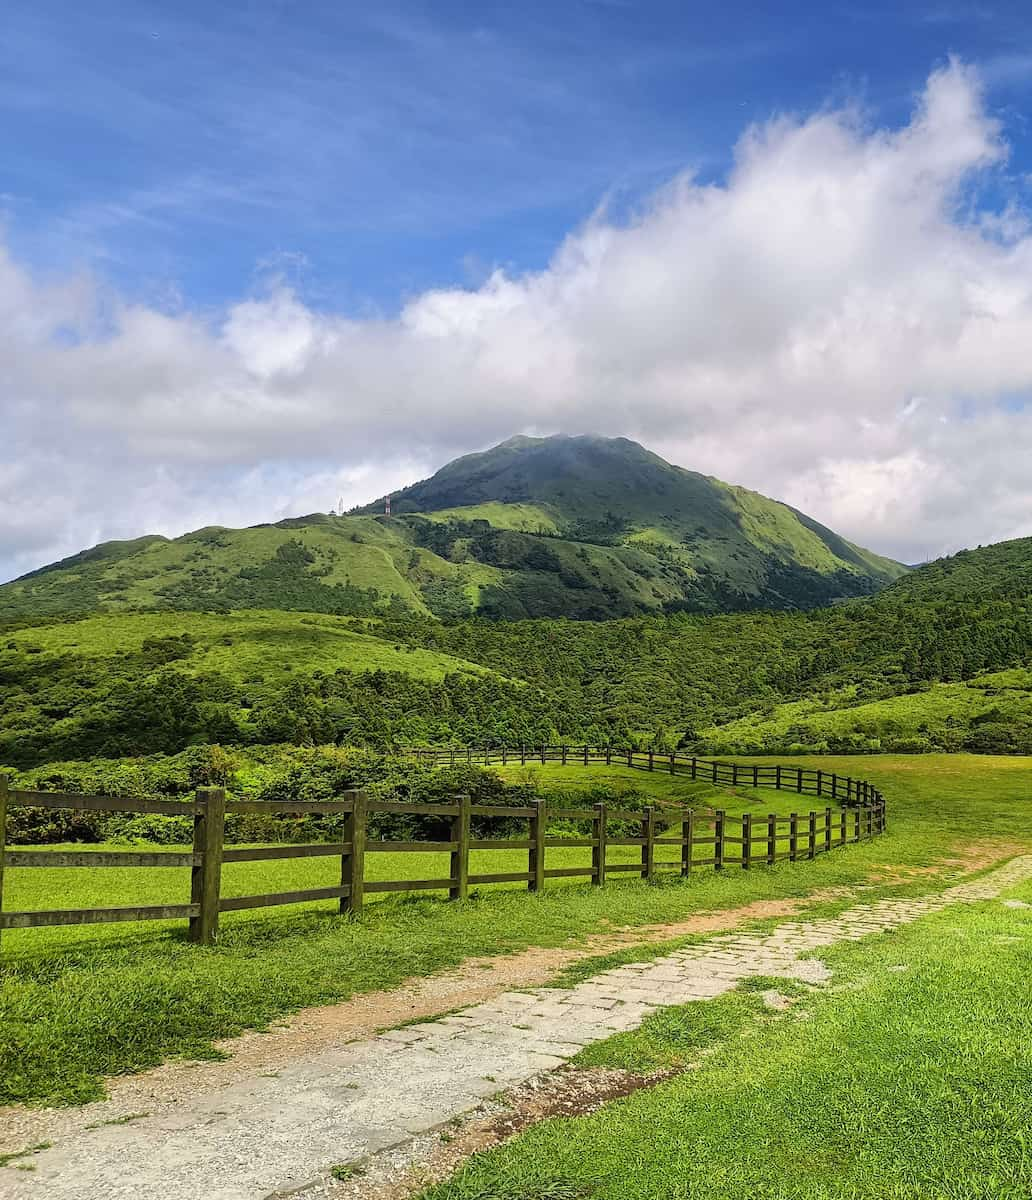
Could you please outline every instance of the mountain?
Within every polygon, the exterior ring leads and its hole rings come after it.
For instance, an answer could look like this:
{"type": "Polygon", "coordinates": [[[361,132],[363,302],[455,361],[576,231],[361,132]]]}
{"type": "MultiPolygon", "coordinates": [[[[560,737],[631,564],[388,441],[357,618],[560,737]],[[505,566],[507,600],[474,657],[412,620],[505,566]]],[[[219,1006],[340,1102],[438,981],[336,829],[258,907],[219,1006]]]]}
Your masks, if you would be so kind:
{"type": "Polygon", "coordinates": [[[563,437],[513,439],[482,453],[463,456],[392,498],[393,517],[384,517],[382,500],[342,517],[317,514],[245,529],[205,528],[175,539],[153,536],[103,544],[0,586],[0,619],[146,608],[187,610],[280,609],[366,615],[408,611],[454,619],[476,613],[498,619],[557,616],[604,619],[657,611],[723,611],[809,608],[877,591],[906,573],[906,567],[850,543],[802,513],[774,500],[670,464],[627,438],[563,437]]]}

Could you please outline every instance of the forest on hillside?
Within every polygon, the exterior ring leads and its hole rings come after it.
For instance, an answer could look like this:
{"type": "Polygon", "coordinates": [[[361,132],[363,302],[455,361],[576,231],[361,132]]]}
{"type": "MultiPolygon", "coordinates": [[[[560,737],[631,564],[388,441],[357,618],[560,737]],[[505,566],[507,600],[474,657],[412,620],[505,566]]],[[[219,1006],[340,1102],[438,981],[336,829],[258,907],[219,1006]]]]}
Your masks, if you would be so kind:
{"type": "Polygon", "coordinates": [[[438,652],[489,670],[446,669],[440,679],[403,670],[290,669],[290,641],[278,645],[283,671],[235,673],[231,656],[213,669],[198,638],[187,634],[149,637],[136,647],[93,649],[86,645],[43,652],[43,626],[10,625],[0,639],[0,764],[22,768],[59,760],[176,753],[194,745],[349,745],[386,749],[408,745],[529,745],[552,742],[650,746],[707,753],[965,750],[1032,753],[1032,708],[1027,687],[991,679],[991,674],[1025,667],[1032,658],[1032,601],[1019,598],[935,602],[885,598],[802,613],[754,613],[707,617],[679,614],[594,623],[563,620],[441,622],[409,614],[383,619],[352,618],[348,626],[384,646],[403,664],[405,648],[438,652]],[[784,706],[801,702],[847,715],[829,730],[827,721],[785,718],[784,706]],[[954,702],[960,684],[978,701],[963,708],[954,702]],[[901,708],[896,697],[920,697],[901,708]]]}

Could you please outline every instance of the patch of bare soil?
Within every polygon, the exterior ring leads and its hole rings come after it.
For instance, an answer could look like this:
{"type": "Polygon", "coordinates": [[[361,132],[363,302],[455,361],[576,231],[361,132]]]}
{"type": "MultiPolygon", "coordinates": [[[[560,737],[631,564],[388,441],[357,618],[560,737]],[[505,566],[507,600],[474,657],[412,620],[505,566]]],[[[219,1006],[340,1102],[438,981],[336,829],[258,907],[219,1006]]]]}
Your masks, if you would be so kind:
{"type": "Polygon", "coordinates": [[[881,884],[905,884],[921,878],[943,876],[960,876],[987,869],[1003,861],[1028,852],[1028,844],[996,839],[986,839],[981,841],[966,843],[954,843],[949,856],[937,859],[935,863],[924,867],[914,867],[895,864],[875,864],[875,873],[869,876],[871,882],[881,884]]]}
{"type": "Polygon", "coordinates": [[[794,899],[755,901],[736,908],[700,914],[674,924],[612,929],[567,946],[546,948],[534,947],[506,956],[469,958],[454,970],[408,980],[394,989],[357,995],[338,1004],[305,1009],[264,1031],[252,1031],[217,1044],[228,1059],[195,1061],[174,1060],[139,1074],[112,1078],[107,1081],[108,1098],[82,1107],[46,1109],[11,1106],[0,1109],[0,1153],[12,1152],[42,1140],[54,1142],[90,1124],[120,1120],[131,1114],[155,1114],[175,1108],[198,1094],[255,1077],[273,1075],[297,1060],[414,1020],[427,1019],[486,1000],[507,991],[542,986],[567,966],[585,958],[610,953],[627,946],[666,941],[694,934],[732,930],[749,920],[796,915],[812,904],[853,894],[849,888],[825,888],[794,899]]]}
{"type": "Polygon", "coordinates": [[[427,1187],[451,1176],[470,1156],[508,1141],[529,1127],[551,1117],[573,1117],[591,1113],[608,1103],[693,1068],[688,1066],[644,1076],[618,1069],[582,1068],[569,1065],[535,1077],[509,1091],[463,1121],[413,1140],[398,1153],[380,1155],[365,1164],[354,1164],[352,1177],[321,1186],[317,1191],[302,1192],[297,1200],[322,1200],[326,1197],[343,1200],[407,1200],[427,1187]]]}

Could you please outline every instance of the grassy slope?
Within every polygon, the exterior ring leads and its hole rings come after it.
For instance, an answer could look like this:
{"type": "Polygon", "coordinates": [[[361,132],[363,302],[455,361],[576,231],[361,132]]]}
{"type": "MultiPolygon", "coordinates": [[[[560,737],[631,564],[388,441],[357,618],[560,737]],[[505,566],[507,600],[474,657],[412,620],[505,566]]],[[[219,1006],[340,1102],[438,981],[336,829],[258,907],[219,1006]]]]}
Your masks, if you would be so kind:
{"type": "MultiPolygon", "coordinates": [[[[756,1200],[839,1200],[874,1197],[899,1200],[1025,1200],[1032,1186],[1029,1132],[1032,1127],[1032,1009],[1027,1002],[1028,944],[1032,934],[1032,911],[990,903],[947,910],[894,933],[821,952],[835,972],[837,988],[807,1000],[802,1025],[797,1010],[780,1017],[758,1017],[746,994],[656,1014],[639,1034],[618,1037],[581,1055],[587,1063],[649,1070],[711,1048],[699,1069],[580,1118],[547,1121],[500,1150],[474,1159],[454,1180],[426,1192],[426,1200],[459,1200],[593,1197],[597,1200],[756,1200]]],[[[1032,889],[1027,883],[1012,893],[1028,904],[1032,889]]]]}
{"type": "Polygon", "coordinates": [[[1032,538],[1022,538],[970,550],[963,550],[954,555],[928,563],[898,583],[885,594],[886,600],[905,602],[920,600],[962,600],[981,601],[1001,597],[1032,597],[1032,538]]]}
{"type": "Polygon", "coordinates": [[[823,695],[780,705],[770,713],[756,713],[733,722],[701,731],[703,737],[730,747],[760,745],[786,735],[792,726],[805,724],[817,739],[837,734],[869,734],[875,739],[890,723],[899,734],[910,735],[946,729],[951,724],[965,724],[991,713],[999,713],[1001,720],[1017,717],[1032,718],[1032,670],[1017,669],[988,673],[965,682],[933,684],[925,690],[867,702],[857,702],[855,686],[823,695]]]}
{"type": "Polygon", "coordinates": [[[433,521],[444,523],[454,520],[465,522],[485,520],[495,528],[535,533],[559,534],[559,527],[553,515],[540,506],[524,503],[509,503],[488,501],[480,504],[456,506],[439,510],[425,514],[433,521]]]}
{"type": "Polygon", "coordinates": [[[189,659],[190,671],[218,670],[233,679],[246,680],[259,675],[270,681],[319,670],[329,673],[341,666],[352,671],[400,671],[418,678],[437,680],[454,671],[487,674],[486,668],[440,652],[399,645],[355,629],[349,619],[320,614],[249,610],[225,614],[190,613],[110,614],[72,622],[37,627],[14,634],[14,641],[42,650],[41,662],[68,652],[99,658],[139,650],[145,639],[190,635],[199,644],[189,659]]]}
{"type": "Polygon", "coordinates": [[[318,515],[249,529],[205,528],[173,540],[149,539],[98,547],[98,553],[71,560],[0,588],[0,614],[21,615],[148,607],[203,608],[207,603],[233,607],[256,607],[266,595],[268,607],[319,608],[319,591],[339,585],[377,592],[384,604],[392,598],[415,612],[428,613],[419,584],[435,577],[464,586],[494,581],[500,573],[483,564],[458,565],[413,545],[405,524],[368,517],[329,517],[318,515]],[[250,582],[245,574],[275,562],[278,550],[291,543],[300,544],[313,560],[277,578],[250,582]]]}
{"type": "Polygon", "coordinates": [[[245,529],[205,528],[173,540],[157,537],[107,543],[0,587],[0,618],[151,607],[196,608],[276,607],[338,612],[368,612],[392,602],[414,612],[456,615],[456,604],[481,605],[483,590],[505,584],[506,596],[490,595],[484,610],[493,616],[617,617],[685,601],[701,611],[746,606],[807,607],[846,595],[864,594],[896,579],[905,568],[858,548],[786,505],[677,467],[624,439],[517,439],[486,453],[458,460],[396,496],[396,514],[424,513],[437,528],[429,541],[410,520],[384,520],[380,505],[343,517],[318,514],[245,529]]]}
{"type": "Polygon", "coordinates": [[[670,464],[625,438],[569,437],[537,438],[517,437],[484,452],[458,458],[427,479],[396,494],[395,511],[430,511],[482,502],[531,503],[551,514],[563,531],[605,526],[625,540],[651,540],[679,548],[687,566],[707,566],[749,595],[765,585],[769,565],[763,561],[766,554],[826,574],[843,571],[888,582],[906,572],[902,565],[857,549],[792,508],[754,492],[670,464]]]}
{"type": "MultiPolygon", "coordinates": [[[[782,864],[772,870],[705,872],[658,887],[623,879],[602,890],[579,884],[549,888],[538,897],[503,888],[486,891],[462,906],[417,896],[374,904],[360,922],[339,920],[326,902],[275,911],[229,914],[220,945],[208,953],[185,944],[179,928],[118,926],[5,933],[6,966],[0,989],[0,1096],[9,1099],[80,1100],[98,1095],[100,1074],[141,1068],[178,1053],[204,1053],[212,1040],[268,1021],[292,1008],[340,999],[453,965],[470,954],[506,953],[528,945],[554,945],[599,929],[604,921],[633,926],[680,920],[691,913],[772,897],[804,895],[815,888],[864,882],[884,864],[927,868],[974,841],[996,838],[1031,844],[1028,795],[1029,759],[956,756],[884,757],[873,759],[825,758],[811,761],[827,770],[871,777],[889,795],[890,831],[885,839],[833,853],[812,863],[782,864]]],[[[106,872],[108,883],[75,870],[32,874],[11,869],[7,883],[12,902],[70,904],[102,897],[107,903],[153,896],[152,887],[183,888],[185,879],[154,880],[149,872],[106,872]]],[[[333,876],[333,859],[227,869],[227,890],[318,883],[333,876]]],[[[776,793],[764,791],[760,810],[769,811],[776,793]]],[[[641,787],[641,772],[627,774],[628,787],[641,787]]],[[[374,870],[394,868],[386,854],[374,870]]],[[[655,776],[649,785],[661,790],[663,777],[655,776]]],[[[406,856],[405,870],[418,866],[406,856]]]]}

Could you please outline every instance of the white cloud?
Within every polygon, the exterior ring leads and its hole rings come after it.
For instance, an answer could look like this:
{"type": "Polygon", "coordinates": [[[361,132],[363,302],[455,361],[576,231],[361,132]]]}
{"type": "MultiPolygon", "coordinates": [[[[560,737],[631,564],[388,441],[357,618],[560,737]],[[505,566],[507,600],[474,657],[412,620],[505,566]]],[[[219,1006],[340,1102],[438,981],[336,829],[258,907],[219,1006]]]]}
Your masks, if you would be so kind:
{"type": "Polygon", "coordinates": [[[742,134],[726,182],[706,185],[687,175],[672,180],[629,221],[616,223],[602,210],[560,246],[546,270],[516,277],[497,270],[477,290],[434,290],[411,299],[395,319],[356,320],[315,310],[283,285],[217,315],[164,313],[120,302],[94,281],[44,283],[8,259],[0,261],[1,359],[8,467],[0,471],[0,534],[10,574],[104,537],[264,519],[331,505],[339,490],[355,503],[428,471],[450,456],[522,431],[593,431],[634,436],[685,465],[783,497],[855,540],[911,561],[964,545],[1031,532],[1032,412],[1013,400],[1032,391],[1032,240],[1026,215],[1013,200],[997,220],[979,213],[969,198],[1008,153],[973,70],[955,62],[931,76],[906,127],[873,129],[854,108],[777,119],[742,134]]]}

